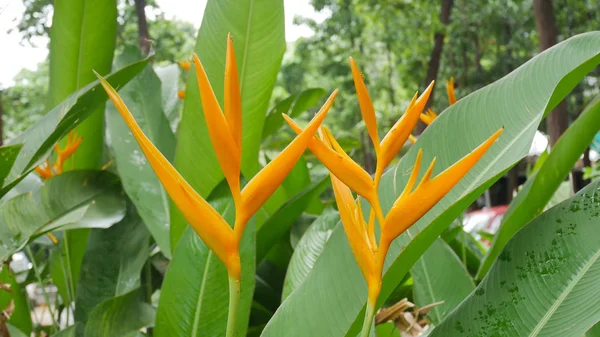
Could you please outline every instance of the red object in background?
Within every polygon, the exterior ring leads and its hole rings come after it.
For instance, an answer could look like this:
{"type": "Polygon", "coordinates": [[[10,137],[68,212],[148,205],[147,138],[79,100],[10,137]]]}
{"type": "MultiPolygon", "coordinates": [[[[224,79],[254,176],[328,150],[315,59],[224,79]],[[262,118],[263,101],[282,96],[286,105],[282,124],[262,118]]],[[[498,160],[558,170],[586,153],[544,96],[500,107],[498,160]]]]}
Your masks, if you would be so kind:
{"type": "Polygon", "coordinates": [[[484,231],[494,235],[497,232],[503,217],[508,208],[508,205],[504,205],[500,206],[496,206],[467,213],[463,222],[465,231],[470,233],[478,240],[490,246],[492,243],[480,236],[479,231],[484,231]]]}

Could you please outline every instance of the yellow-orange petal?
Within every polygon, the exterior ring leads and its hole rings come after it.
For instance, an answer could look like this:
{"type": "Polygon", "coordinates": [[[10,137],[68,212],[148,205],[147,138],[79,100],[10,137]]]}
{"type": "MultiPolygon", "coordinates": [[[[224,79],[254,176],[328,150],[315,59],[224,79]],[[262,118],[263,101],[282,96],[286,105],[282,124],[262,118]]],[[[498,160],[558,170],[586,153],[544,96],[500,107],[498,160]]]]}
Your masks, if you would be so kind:
{"type": "Polygon", "coordinates": [[[177,92],[178,98],[182,99],[185,99],[186,95],[185,90],[180,90],[177,92]]]}
{"type": "Polygon", "coordinates": [[[191,62],[189,61],[179,61],[178,64],[181,68],[187,71],[191,69],[191,62]]]}
{"type": "Polygon", "coordinates": [[[224,100],[224,112],[230,130],[239,151],[239,155],[241,159],[242,141],[242,116],[241,97],[238,74],[232,38],[230,33],[228,36],[226,56],[225,75],[224,100]]]}
{"type": "MultiPolygon", "coordinates": [[[[305,150],[311,140],[315,135],[331,106],[336,96],[338,91],[335,90],[317,114],[313,118],[306,128],[276,157],[270,162],[258,173],[252,178],[241,192],[244,216],[247,218],[251,217],[267,200],[284,180],[305,150]]],[[[237,224],[235,230],[239,238],[243,230],[243,226],[239,230],[237,224]]],[[[246,221],[241,221],[242,224],[246,221]]]]}
{"type": "Polygon", "coordinates": [[[350,190],[346,185],[332,174],[330,174],[332,186],[342,222],[348,241],[355,259],[367,283],[376,275],[375,260],[375,256],[370,246],[365,224],[364,220],[354,215],[357,213],[357,206],[350,190]]]}
{"type": "Polygon", "coordinates": [[[326,140],[326,144],[330,144],[333,149],[339,154],[345,156],[348,160],[352,161],[351,157],[346,153],[336,140],[327,126],[324,125],[320,128],[323,130],[323,134],[324,138],[322,138],[322,140],[326,140]]]}
{"type": "Polygon", "coordinates": [[[437,115],[432,109],[428,109],[425,113],[423,113],[419,116],[422,122],[426,124],[426,125],[430,125],[437,117],[437,115]]]}
{"type": "Polygon", "coordinates": [[[205,244],[228,266],[231,255],[237,252],[232,229],[219,213],[217,212],[199,195],[195,191],[145,135],[114,88],[103,78],[98,74],[96,74],[109,97],[114,104],[139,144],[148,161],[167,192],[180,211],[205,244]]]}
{"type": "Polygon", "coordinates": [[[240,177],[241,153],[237,146],[226,119],[221,109],[199,58],[194,54],[194,60],[198,84],[202,101],[203,111],[212,144],[217,158],[226,179],[235,198],[235,194],[239,195],[240,187],[240,177]]]}
{"type": "Polygon", "coordinates": [[[380,144],[377,127],[376,115],[368,92],[361,73],[352,57],[350,57],[351,70],[358,98],[361,113],[369,135],[374,145],[376,155],[378,156],[380,144]]]}
{"type": "Polygon", "coordinates": [[[420,169],[421,162],[423,153],[422,149],[419,149],[415,163],[411,172],[411,174],[403,191],[399,198],[400,199],[411,193],[414,186],[417,180],[420,169]]]}
{"type": "Polygon", "coordinates": [[[35,172],[43,179],[47,179],[55,175],[52,171],[50,163],[48,158],[46,158],[45,162],[35,168],[35,172]]]}
{"type": "Polygon", "coordinates": [[[422,94],[418,98],[414,97],[406,111],[385,136],[381,143],[381,150],[380,163],[378,163],[379,175],[386,168],[403,146],[417,122],[429,98],[434,86],[434,82],[432,81],[422,94]]]}
{"type": "Polygon", "coordinates": [[[446,82],[447,86],[447,93],[449,104],[449,105],[453,105],[456,101],[455,90],[454,83],[454,79],[453,77],[449,77],[451,78],[446,82]]]}
{"type": "Polygon", "coordinates": [[[503,127],[480,145],[453,165],[432,179],[420,184],[416,190],[396,200],[385,219],[386,224],[382,233],[381,241],[387,244],[406,230],[422,217],[428,211],[458,183],[481,158],[497,139],[503,131],[503,127]]]}
{"type": "MultiPolygon", "coordinates": [[[[375,199],[374,188],[373,181],[368,173],[359,165],[348,157],[338,153],[320,140],[316,138],[312,138],[308,145],[309,148],[327,169],[345,184],[357,193],[367,199],[371,204],[375,199]]],[[[284,118],[296,134],[302,133],[302,128],[286,115],[283,115],[284,118]]]]}

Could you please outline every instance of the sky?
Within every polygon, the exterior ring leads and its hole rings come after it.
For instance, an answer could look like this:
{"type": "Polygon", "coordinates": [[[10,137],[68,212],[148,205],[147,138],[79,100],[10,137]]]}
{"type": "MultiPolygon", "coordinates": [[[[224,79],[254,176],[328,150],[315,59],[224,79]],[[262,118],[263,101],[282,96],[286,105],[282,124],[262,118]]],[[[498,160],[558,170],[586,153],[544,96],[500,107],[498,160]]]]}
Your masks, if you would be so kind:
{"type": "MultiPolygon", "coordinates": [[[[33,40],[34,46],[30,46],[27,42],[23,43],[21,35],[16,29],[9,34],[8,30],[15,27],[20,20],[24,9],[23,0],[0,0],[0,89],[12,85],[14,76],[23,68],[34,70],[39,62],[43,61],[48,56],[47,44],[48,38],[37,38],[33,40]]],[[[322,21],[326,18],[326,13],[317,13],[310,4],[310,0],[284,0],[285,8],[286,39],[289,43],[303,36],[310,36],[312,32],[309,27],[293,25],[293,20],[295,16],[311,17],[318,21],[322,21]]],[[[192,23],[198,29],[207,0],[157,0],[158,4],[168,18],[174,18],[192,23]]]]}

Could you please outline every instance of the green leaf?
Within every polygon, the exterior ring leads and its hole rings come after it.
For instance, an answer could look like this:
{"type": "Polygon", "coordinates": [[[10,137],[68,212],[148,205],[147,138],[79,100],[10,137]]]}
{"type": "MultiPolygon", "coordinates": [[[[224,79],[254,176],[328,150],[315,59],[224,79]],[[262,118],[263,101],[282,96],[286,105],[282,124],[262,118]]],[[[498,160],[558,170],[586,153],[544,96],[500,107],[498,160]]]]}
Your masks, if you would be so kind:
{"type": "Polygon", "coordinates": [[[327,241],[333,230],[340,220],[338,212],[330,212],[323,214],[314,221],[306,231],[296,246],[288,267],[285,278],[282,296],[282,301],[286,299],[294,290],[298,288],[312,269],[316,261],[324,249],[327,241]]]}
{"type": "MultiPolygon", "coordinates": [[[[388,210],[405,185],[419,149],[423,149],[423,162],[427,163],[437,156],[435,175],[451,165],[475,148],[502,126],[506,128],[499,140],[456,187],[410,229],[411,237],[406,232],[393,242],[386,260],[379,306],[396,289],[410,268],[451,222],[456,218],[481,194],[527,153],[538,125],[544,115],[560,102],[585,74],[596,67],[600,61],[600,33],[586,33],[567,40],[545,51],[502,79],[463,98],[443,112],[425,131],[396,167],[385,174],[381,182],[380,194],[383,210],[388,210]]],[[[354,260],[342,228],[338,226],[329,239],[324,251],[303,283],[282,304],[263,332],[263,336],[355,336],[360,331],[367,294],[366,284],[354,260]]],[[[423,165],[421,175],[426,170],[423,165]]]]}
{"type": "MultiPolygon", "coordinates": [[[[217,98],[223,107],[224,69],[227,34],[232,33],[239,74],[243,115],[243,133],[242,172],[246,178],[250,178],[259,170],[258,155],[266,112],[285,48],[283,0],[212,0],[207,3],[198,36],[195,51],[202,62],[217,98]]],[[[204,197],[224,178],[210,141],[202,109],[195,73],[191,71],[187,82],[183,116],[178,131],[178,141],[175,159],[175,166],[196,191],[204,197]]],[[[173,248],[186,227],[186,223],[173,204],[171,210],[171,244],[173,248]]]]}
{"type": "Polygon", "coordinates": [[[600,321],[593,326],[593,327],[587,331],[584,337],[600,337],[600,321]]]}
{"type": "Polygon", "coordinates": [[[384,323],[376,326],[376,336],[379,337],[401,337],[400,333],[393,322],[387,322],[389,323],[384,323]]]}
{"type": "Polygon", "coordinates": [[[535,175],[531,176],[528,181],[515,198],[504,216],[499,230],[496,234],[493,243],[481,265],[477,275],[478,280],[483,278],[510,238],[532,219],[543,211],[545,207],[560,186],[582,154],[592,141],[600,128],[600,97],[589,104],[577,119],[563,134],[559,139],[544,162],[535,175]]]}
{"type": "Polygon", "coordinates": [[[180,118],[180,104],[181,100],[178,95],[181,70],[178,64],[172,64],[167,66],[154,68],[155,73],[159,78],[161,83],[162,101],[162,108],[174,132],[176,124],[178,125],[180,118]]]}
{"type": "MultiPolygon", "coordinates": [[[[49,57],[50,61],[49,78],[48,108],[53,108],[64,100],[75,91],[96,80],[93,69],[102,75],[108,74],[111,69],[116,40],[117,22],[117,7],[116,0],[97,1],[89,0],[65,0],[54,3],[53,20],[50,32],[50,50],[49,57]]],[[[67,167],[82,169],[100,169],[103,165],[104,133],[104,106],[103,101],[89,111],[89,117],[76,128],[77,132],[84,140],[71,159],[67,163],[67,167]]]]}
{"type": "Polygon", "coordinates": [[[0,289],[0,312],[9,306],[12,300],[14,303],[14,310],[7,322],[25,334],[23,335],[30,335],[33,329],[31,315],[29,306],[25,291],[17,281],[12,271],[7,264],[0,269],[0,283],[10,286],[10,292],[0,289]]]}
{"type": "Polygon", "coordinates": [[[473,280],[459,258],[445,242],[441,239],[437,239],[425,252],[410,270],[413,280],[413,291],[415,304],[420,308],[433,303],[443,301],[443,304],[433,307],[429,312],[428,316],[433,324],[437,325],[465,298],[468,296],[475,287],[473,280]]]}
{"type": "MultiPolygon", "coordinates": [[[[142,219],[163,253],[170,258],[171,254],[169,235],[169,197],[148,162],[135,139],[113,104],[109,103],[107,107],[107,124],[115,157],[117,170],[122,181],[124,190],[135,205],[142,219]]],[[[175,147],[175,137],[169,126],[169,122],[163,112],[163,105],[161,97],[161,83],[151,66],[147,65],[143,71],[119,91],[121,97],[138,123],[140,127],[153,143],[167,159],[172,160],[175,147]]]]}
{"type": "Polygon", "coordinates": [[[27,337],[28,335],[21,331],[21,330],[10,324],[6,324],[6,326],[8,329],[8,331],[9,337],[27,337]]]}
{"type": "MultiPolygon", "coordinates": [[[[174,251],[173,258],[167,270],[162,286],[158,309],[154,337],[187,337],[191,336],[200,337],[221,337],[225,335],[229,296],[227,272],[222,262],[205,245],[191,227],[188,227],[174,251]]],[[[242,239],[240,250],[242,268],[241,293],[237,323],[237,332],[239,336],[244,336],[247,329],[255,280],[255,236],[254,221],[250,221],[245,229],[242,239]]],[[[232,203],[228,203],[228,208],[224,213],[227,220],[233,220],[233,212],[232,203]]]]}
{"type": "Polygon", "coordinates": [[[318,198],[329,185],[330,183],[329,177],[324,177],[319,181],[306,188],[300,193],[289,200],[282,206],[261,226],[257,232],[257,237],[256,260],[261,261],[268,253],[275,244],[280,241],[283,236],[288,232],[290,228],[305,210],[314,198],[318,198]]]}
{"type": "MultiPolygon", "coordinates": [[[[24,144],[3,186],[0,190],[0,198],[4,195],[26,176],[49,154],[54,144],[76,126],[89,116],[91,112],[99,106],[108,98],[97,80],[74,93],[49,112],[37,123],[11,142],[15,144],[24,144]]],[[[107,76],[109,83],[115,87],[121,87],[144,69],[150,58],[146,58],[123,68],[107,76]]]]}
{"type": "Polygon", "coordinates": [[[580,337],[600,319],[600,283],[596,281],[600,276],[600,238],[597,234],[600,217],[600,180],[585,188],[575,196],[544,213],[528,224],[510,240],[486,276],[473,293],[430,334],[431,337],[474,336],[545,336],[580,337]]]}
{"type": "Polygon", "coordinates": [[[53,337],[83,337],[84,335],[84,325],[80,323],[76,322],[75,324],[59,332],[52,336],[53,337]]]}
{"type": "Polygon", "coordinates": [[[0,186],[3,186],[4,180],[9,173],[16,159],[21,148],[22,148],[23,144],[16,144],[14,145],[4,146],[0,146],[0,186]]]}
{"type": "Polygon", "coordinates": [[[138,288],[120,296],[112,298],[101,303],[90,313],[88,321],[85,327],[85,337],[126,337],[137,336],[137,332],[141,329],[153,325],[155,317],[155,309],[149,304],[142,301],[141,291],[138,288]]]}
{"type": "Polygon", "coordinates": [[[262,140],[273,134],[283,126],[284,121],[281,115],[283,112],[293,118],[297,117],[303,112],[308,110],[320,101],[327,93],[325,89],[321,88],[311,88],[294,95],[291,95],[278,103],[275,106],[267,115],[262,133],[262,140]]]}
{"type": "Polygon", "coordinates": [[[485,254],[485,250],[479,242],[469,233],[465,232],[461,226],[457,226],[451,230],[456,231],[456,235],[453,237],[448,237],[442,234],[442,237],[445,241],[453,250],[472,275],[476,274],[479,268],[481,261],[485,254]]]}
{"type": "Polygon", "coordinates": [[[40,190],[19,195],[14,198],[0,202],[0,261],[4,260],[13,253],[21,249],[32,239],[49,231],[60,229],[87,228],[106,228],[121,220],[125,213],[125,203],[121,196],[121,191],[118,179],[114,174],[104,171],[72,171],[54,177],[47,180],[40,190]]]}
{"type": "Polygon", "coordinates": [[[81,322],[86,322],[97,305],[104,301],[131,291],[140,286],[140,277],[141,271],[149,255],[149,234],[134,206],[129,204],[125,218],[110,228],[102,230],[97,229],[91,231],[85,254],[83,258],[77,291],[75,311],[75,320],[81,322]]]}

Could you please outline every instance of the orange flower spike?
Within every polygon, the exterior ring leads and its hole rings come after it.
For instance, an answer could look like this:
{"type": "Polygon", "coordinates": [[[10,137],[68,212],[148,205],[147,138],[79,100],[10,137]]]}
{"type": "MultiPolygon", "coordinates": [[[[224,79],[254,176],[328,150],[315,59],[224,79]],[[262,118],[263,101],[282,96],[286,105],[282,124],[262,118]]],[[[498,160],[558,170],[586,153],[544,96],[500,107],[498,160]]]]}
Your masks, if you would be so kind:
{"type": "Polygon", "coordinates": [[[79,137],[75,131],[70,131],[67,137],[67,143],[64,149],[60,149],[58,145],[59,144],[55,145],[54,149],[57,155],[57,158],[54,164],[54,169],[56,174],[62,174],[64,162],[73,155],[80,145],[83,139],[83,138],[79,137]]]}
{"type": "Polygon", "coordinates": [[[234,201],[237,205],[239,201],[240,186],[239,175],[240,177],[241,152],[238,147],[235,138],[237,136],[232,133],[229,125],[221,109],[199,58],[194,54],[194,61],[203,110],[209,134],[216,156],[233,195],[234,201]]]}
{"type": "Polygon", "coordinates": [[[379,150],[380,144],[377,127],[376,115],[368,92],[361,73],[352,57],[350,57],[350,61],[351,69],[361,112],[364,121],[368,132],[374,146],[376,155],[379,156],[379,150]]]}
{"type": "Polygon", "coordinates": [[[246,220],[252,216],[267,200],[282,182],[291,170],[315,135],[318,129],[329,110],[338,92],[337,90],[332,93],[327,101],[303,131],[275,158],[250,180],[241,193],[243,206],[242,209],[244,213],[237,222],[235,228],[236,233],[241,237],[246,220]]]}
{"type": "Polygon", "coordinates": [[[187,71],[189,71],[191,68],[191,63],[188,61],[179,61],[178,64],[181,68],[187,71]]]}
{"type": "Polygon", "coordinates": [[[408,181],[402,193],[399,198],[400,199],[411,193],[415,184],[417,180],[420,169],[420,166],[422,158],[422,153],[423,153],[422,149],[419,149],[415,162],[414,166],[408,181]]]}
{"type": "MultiPolygon", "coordinates": [[[[426,213],[459,182],[482,157],[498,138],[503,131],[502,127],[475,149],[453,165],[429,181],[429,178],[433,169],[433,165],[430,166],[422,181],[412,193],[408,185],[414,185],[410,178],[404,192],[394,203],[385,220],[385,225],[381,236],[380,245],[381,249],[387,249],[392,240],[399,236],[417,221],[426,213]]],[[[415,167],[417,167],[420,160],[419,158],[415,167]]]]}
{"type": "Polygon", "coordinates": [[[412,130],[416,124],[433,90],[434,82],[432,81],[422,94],[418,98],[414,97],[406,111],[385,136],[381,143],[381,157],[378,159],[376,176],[380,176],[384,170],[398,153],[408,138],[410,138],[412,130]]]}
{"type": "Polygon", "coordinates": [[[226,54],[225,77],[224,100],[224,111],[226,119],[239,151],[239,155],[241,159],[242,141],[242,116],[241,97],[238,74],[233,44],[233,41],[230,34],[228,34],[227,49],[226,54]]]}
{"type": "MultiPolygon", "coordinates": [[[[319,139],[315,137],[309,142],[308,147],[324,166],[339,179],[358,194],[366,199],[370,202],[376,198],[373,186],[373,181],[368,173],[359,165],[348,157],[338,153],[329,147],[319,139]]],[[[283,115],[284,118],[296,134],[302,133],[302,128],[298,125],[287,115],[283,115]]]]}
{"type": "Polygon", "coordinates": [[[453,105],[457,100],[455,94],[454,79],[453,77],[449,77],[451,78],[446,82],[447,86],[447,93],[449,104],[449,105],[453,105]]]}
{"type": "Polygon", "coordinates": [[[350,189],[341,181],[332,174],[330,174],[333,189],[336,202],[347,238],[356,261],[369,287],[374,281],[378,282],[377,272],[374,255],[369,240],[367,236],[366,227],[364,220],[358,213],[358,209],[350,189]]]}
{"type": "Polygon", "coordinates": [[[431,109],[429,109],[424,113],[423,113],[419,116],[421,120],[424,124],[429,125],[437,118],[437,114],[431,109]]]}
{"type": "Polygon", "coordinates": [[[35,168],[35,172],[43,179],[47,179],[55,175],[54,174],[53,172],[52,172],[50,163],[48,158],[46,158],[45,162],[41,164],[35,168]]]}
{"type": "Polygon", "coordinates": [[[110,84],[98,74],[96,74],[109,97],[114,104],[134,136],[165,189],[173,201],[181,211],[188,222],[204,242],[223,262],[227,267],[228,271],[239,278],[239,259],[234,259],[237,254],[236,245],[233,239],[233,230],[221,216],[201,197],[195,191],[151,142],[143,132],[131,114],[118,94],[110,84]]]}

